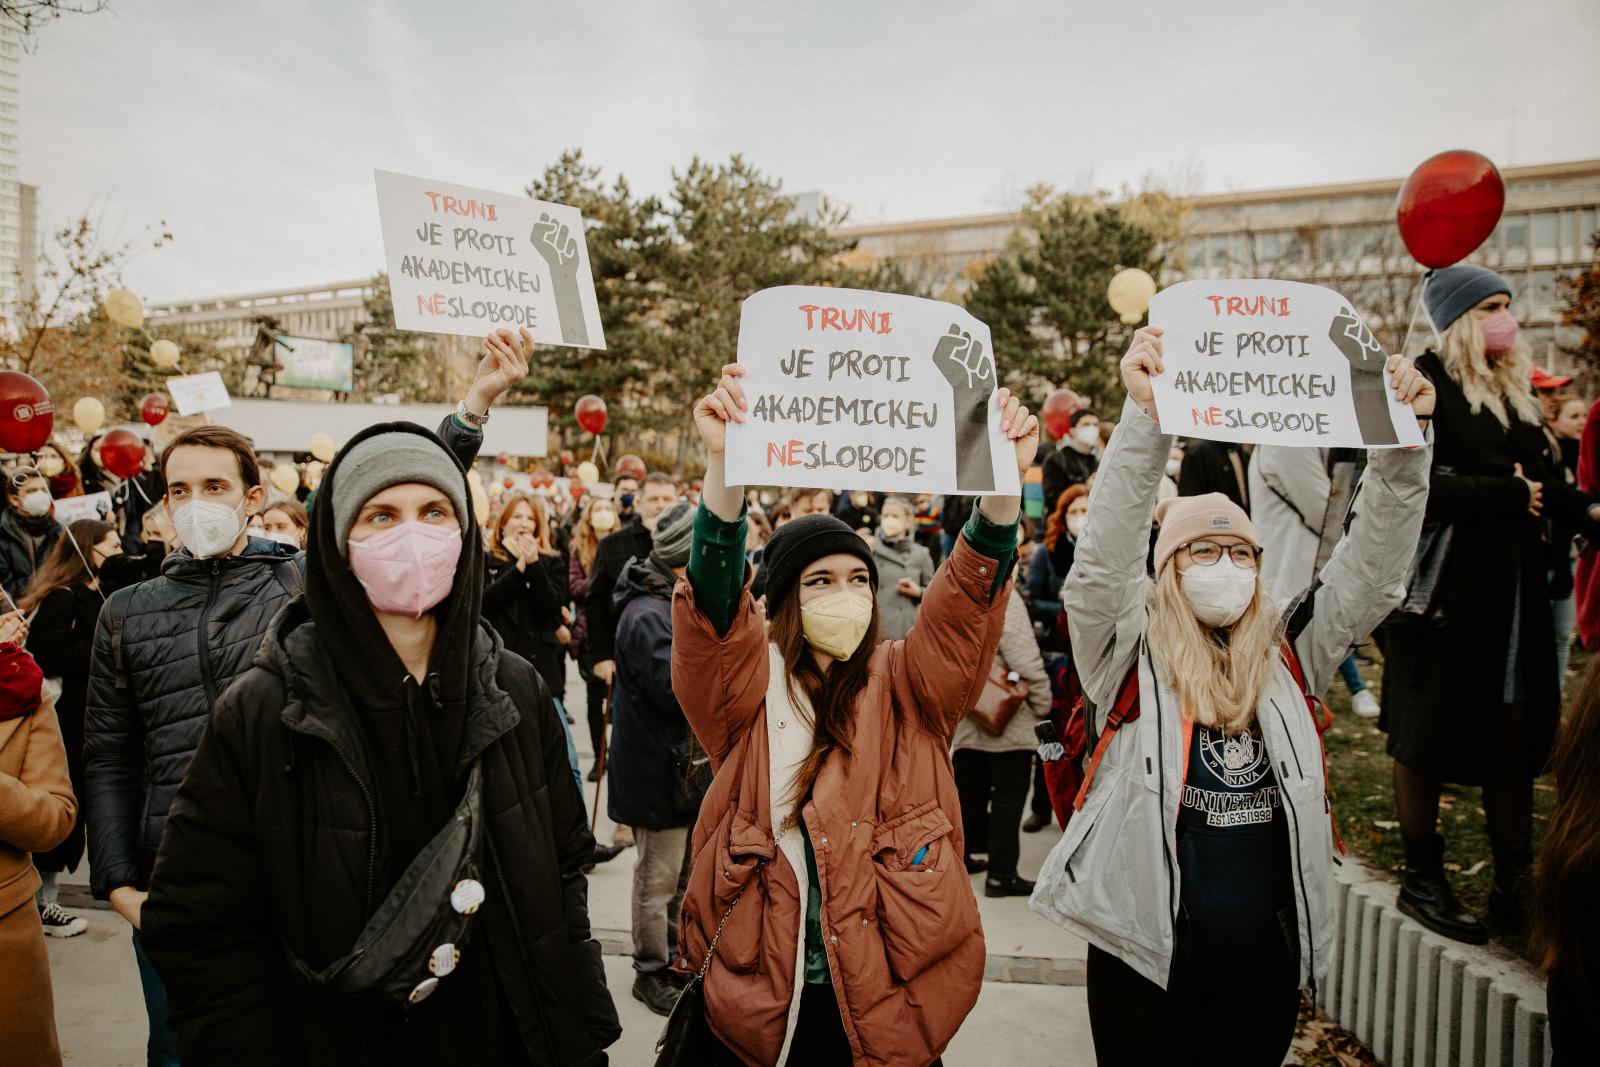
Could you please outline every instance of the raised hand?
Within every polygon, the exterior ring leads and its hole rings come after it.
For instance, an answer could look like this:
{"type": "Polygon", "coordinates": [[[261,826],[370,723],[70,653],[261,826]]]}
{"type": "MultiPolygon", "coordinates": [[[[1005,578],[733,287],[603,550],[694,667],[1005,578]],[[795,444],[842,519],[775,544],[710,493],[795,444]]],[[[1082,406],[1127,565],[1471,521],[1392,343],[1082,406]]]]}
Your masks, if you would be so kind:
{"type": "Polygon", "coordinates": [[[954,399],[958,491],[966,493],[986,492],[994,489],[992,457],[988,437],[988,401],[996,386],[994,363],[982,344],[957,324],[952,324],[947,333],[939,338],[932,357],[934,363],[952,387],[954,399]]]}
{"type": "Polygon", "coordinates": [[[530,230],[530,241],[550,270],[563,342],[578,346],[588,345],[588,336],[578,279],[581,261],[578,235],[573,234],[566,225],[543,213],[530,230]]]}
{"type": "Polygon", "coordinates": [[[1025,475],[1037,453],[1039,441],[1039,420],[1006,388],[1000,388],[995,395],[995,402],[1000,411],[1000,422],[1002,433],[1013,443],[1019,479],[1025,475]]]}
{"type": "Polygon", "coordinates": [[[525,327],[514,334],[508,329],[502,328],[485,335],[485,353],[477,367],[476,374],[465,401],[468,410],[480,415],[487,414],[491,405],[527,374],[529,362],[535,346],[529,331],[525,327]]]}
{"type": "Polygon", "coordinates": [[[1341,307],[1330,324],[1329,338],[1347,359],[1351,367],[1351,389],[1359,428],[1364,443],[1371,445],[1397,444],[1398,440],[1389,408],[1383,371],[1387,363],[1387,357],[1371,332],[1359,316],[1347,307],[1341,307]]]}
{"type": "Polygon", "coordinates": [[[1135,331],[1128,350],[1119,362],[1123,385],[1129,396],[1142,411],[1153,420],[1159,421],[1151,379],[1164,371],[1161,337],[1165,331],[1160,327],[1147,326],[1135,331]]]}
{"type": "Polygon", "coordinates": [[[1430,418],[1435,407],[1436,391],[1432,382],[1416,368],[1412,360],[1397,355],[1388,357],[1385,368],[1397,399],[1411,407],[1414,414],[1419,420],[1430,418]]]}
{"type": "Polygon", "coordinates": [[[724,366],[718,385],[713,391],[696,402],[693,413],[696,429],[711,456],[722,456],[726,447],[726,425],[728,421],[747,422],[748,401],[739,380],[746,372],[739,363],[731,363],[724,366]]]}

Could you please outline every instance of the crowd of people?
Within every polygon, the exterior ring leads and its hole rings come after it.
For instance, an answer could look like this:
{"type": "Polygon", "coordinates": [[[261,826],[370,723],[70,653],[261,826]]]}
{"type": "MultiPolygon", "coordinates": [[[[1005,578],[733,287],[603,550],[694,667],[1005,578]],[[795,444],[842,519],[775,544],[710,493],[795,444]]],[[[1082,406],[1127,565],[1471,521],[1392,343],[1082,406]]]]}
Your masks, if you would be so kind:
{"type": "Polygon", "coordinates": [[[1571,645],[1600,643],[1600,414],[1533,363],[1498,274],[1460,265],[1433,272],[1424,292],[1439,343],[1415,362],[1391,356],[1385,378],[1425,433],[1423,448],[1351,451],[1174,441],[1160,430],[1151,379],[1164,372],[1161,330],[1140,329],[1120,365],[1126,401],[1115,424],[1081,405],[1045,444],[1034,415],[1004,388],[993,399],[1025,493],[981,498],[727,485],[725,428],[749,412],[737,363],[694,408],[705,477],[622,473],[581,493],[502,492],[481,515],[473,471],[492,404],[529,370],[528,334],[493,333],[468,394],[434,430],[399,422],[368,427],[295,494],[279,491],[247,439],[218,425],[182,431],[131,480],[105,473],[95,449],[52,442],[8,471],[0,536],[0,851],[0,1032],[16,1064],[60,1064],[45,938],[81,935],[87,923],[60,904],[60,876],[87,861],[92,893],[126,920],[148,1015],[148,1063],[602,1063],[621,1029],[589,918],[586,873],[632,849],[632,996],[663,1017],[679,1063],[935,1065],[979,997],[986,952],[975,896],[1014,897],[1086,941],[1089,1024],[1100,1063],[1215,1062],[1218,972],[1227,972],[1228,1063],[1281,1064],[1305,989],[1324,977],[1336,931],[1334,868],[1341,850],[1322,748],[1323,694],[1336,675],[1387,738],[1405,856],[1398,906],[1430,931],[1467,943],[1528,933],[1550,976],[1550,1024],[1558,1058],[1593,1044],[1600,963],[1594,819],[1600,815],[1600,668],[1587,671],[1561,715],[1571,645]],[[1456,900],[1437,823],[1443,788],[1482,785],[1495,888],[1482,918],[1456,900]],[[1532,784],[1554,761],[1557,797],[1541,856],[1533,853],[1532,784]],[[1041,871],[1022,870],[1020,837],[1057,817],[1065,828],[1041,871]],[[113,512],[61,526],[55,501],[109,489],[113,512]],[[584,790],[603,779],[612,840],[596,842],[584,790]],[[577,692],[593,758],[579,760],[577,692]]]}

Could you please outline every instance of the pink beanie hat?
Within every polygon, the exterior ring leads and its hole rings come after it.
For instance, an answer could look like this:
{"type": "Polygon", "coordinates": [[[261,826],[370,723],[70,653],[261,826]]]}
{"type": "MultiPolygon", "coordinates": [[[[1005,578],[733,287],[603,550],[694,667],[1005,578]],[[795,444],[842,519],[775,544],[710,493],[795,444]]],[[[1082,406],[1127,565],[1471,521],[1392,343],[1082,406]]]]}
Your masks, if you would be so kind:
{"type": "Polygon", "coordinates": [[[1222,493],[1210,493],[1197,496],[1168,498],[1157,505],[1154,516],[1160,528],[1154,551],[1155,573],[1159,575],[1166,562],[1182,545],[1212,536],[1234,536],[1255,547],[1260,547],[1260,538],[1248,515],[1236,504],[1222,493]]]}

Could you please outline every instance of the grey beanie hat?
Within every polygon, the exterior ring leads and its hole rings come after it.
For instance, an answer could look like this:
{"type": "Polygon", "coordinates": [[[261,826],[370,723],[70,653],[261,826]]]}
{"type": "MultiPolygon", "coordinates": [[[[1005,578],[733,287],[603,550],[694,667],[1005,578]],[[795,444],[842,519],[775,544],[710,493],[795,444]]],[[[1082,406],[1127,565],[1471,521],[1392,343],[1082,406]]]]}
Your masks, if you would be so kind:
{"type": "Polygon", "coordinates": [[[1504,277],[1486,268],[1469,264],[1457,264],[1430,272],[1424,283],[1424,297],[1429,316],[1437,330],[1442,332],[1469,310],[1484,300],[1499,293],[1511,295],[1512,291],[1509,283],[1504,277]]]}
{"type": "Polygon", "coordinates": [[[652,554],[668,568],[686,566],[689,560],[692,538],[695,507],[687,502],[680,502],[659,517],[652,534],[652,554]]]}
{"type": "Polygon", "coordinates": [[[377,433],[353,445],[339,460],[333,480],[330,504],[333,510],[335,535],[341,555],[348,555],[348,536],[364,504],[378,493],[395,485],[415,482],[433,486],[445,494],[454,508],[463,532],[468,529],[472,518],[462,473],[455,460],[431,437],[400,431],[377,433]]]}

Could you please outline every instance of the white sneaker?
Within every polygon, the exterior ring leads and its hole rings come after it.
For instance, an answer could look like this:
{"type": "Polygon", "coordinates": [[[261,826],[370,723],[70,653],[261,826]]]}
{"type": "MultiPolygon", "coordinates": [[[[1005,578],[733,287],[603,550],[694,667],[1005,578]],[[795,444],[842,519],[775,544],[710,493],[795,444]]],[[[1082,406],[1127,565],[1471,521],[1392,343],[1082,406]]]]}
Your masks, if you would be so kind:
{"type": "Polygon", "coordinates": [[[46,904],[39,904],[40,920],[45,936],[66,938],[76,936],[85,932],[88,925],[86,920],[81,917],[73,916],[60,907],[58,903],[53,902],[46,904]]]}
{"type": "Polygon", "coordinates": [[[1380,706],[1379,702],[1370,689],[1364,689],[1352,696],[1351,705],[1352,710],[1357,716],[1368,719],[1374,719],[1380,716],[1380,706]]]}

